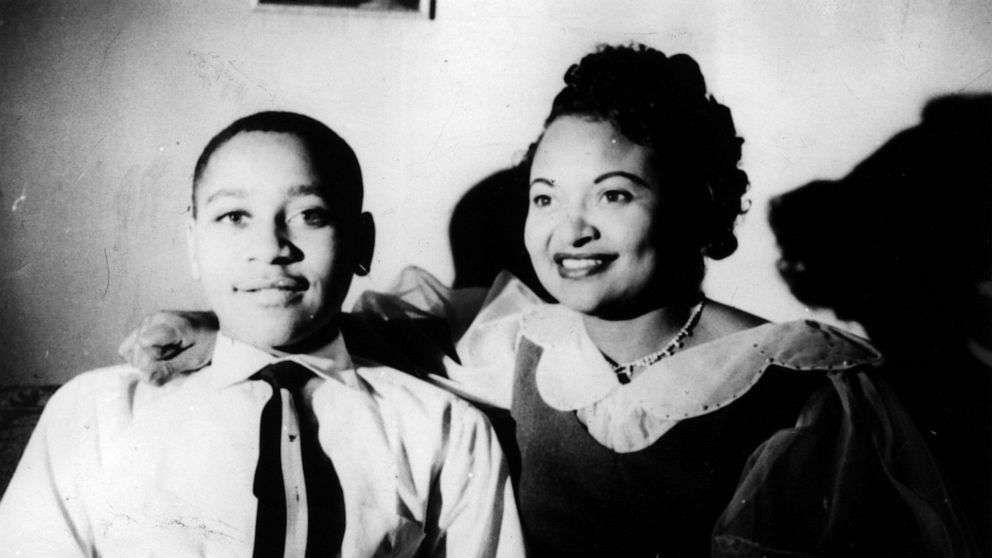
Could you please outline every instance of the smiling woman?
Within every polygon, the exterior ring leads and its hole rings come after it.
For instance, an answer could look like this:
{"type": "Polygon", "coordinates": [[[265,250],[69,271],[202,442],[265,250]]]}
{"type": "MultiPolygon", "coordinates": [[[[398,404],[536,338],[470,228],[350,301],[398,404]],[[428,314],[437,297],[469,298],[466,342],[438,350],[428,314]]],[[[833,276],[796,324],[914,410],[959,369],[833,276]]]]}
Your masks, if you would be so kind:
{"type": "Polygon", "coordinates": [[[477,318],[456,346],[462,364],[449,363],[443,385],[510,411],[515,428],[506,438],[510,453],[517,455],[518,502],[530,552],[538,556],[616,556],[891,555],[944,556],[967,553],[968,544],[945,498],[944,487],[916,430],[875,373],[879,354],[864,341],[815,322],[775,324],[703,296],[704,260],[728,257],[738,247],[733,225],[744,211],[747,176],[738,166],[743,140],[737,136],[729,110],[709,95],[697,63],[686,55],[669,56],[642,46],[604,47],[569,68],[541,135],[529,151],[529,203],[523,238],[539,281],[559,305],[541,304],[513,279],[498,280],[477,318]],[[897,461],[882,448],[904,447],[897,461]]]}
{"type": "MultiPolygon", "coordinates": [[[[571,68],[565,78],[567,86],[556,97],[543,134],[530,150],[531,202],[525,226],[525,243],[541,283],[560,302],[584,315],[587,328],[602,351],[617,362],[632,361],[657,350],[659,336],[671,338],[686,321],[688,309],[700,301],[705,256],[719,260],[736,250],[735,221],[744,211],[741,199],[747,188],[747,176],[738,166],[743,140],[737,136],[728,109],[707,95],[704,80],[694,60],[684,54],[668,58],[658,51],[608,47],[571,68]],[[617,339],[617,324],[637,318],[642,327],[627,328],[617,339]]],[[[723,330],[742,329],[762,320],[714,303],[710,310],[726,318],[723,330]]]]}

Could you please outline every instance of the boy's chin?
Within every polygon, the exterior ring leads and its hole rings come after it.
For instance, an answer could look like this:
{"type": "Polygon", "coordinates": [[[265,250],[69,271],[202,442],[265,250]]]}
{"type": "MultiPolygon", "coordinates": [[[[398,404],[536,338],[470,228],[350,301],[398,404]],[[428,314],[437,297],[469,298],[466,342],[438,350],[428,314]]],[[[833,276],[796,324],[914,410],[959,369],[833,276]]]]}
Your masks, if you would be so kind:
{"type": "Polygon", "coordinates": [[[234,339],[265,350],[275,350],[292,353],[303,353],[312,352],[332,341],[337,334],[337,328],[329,326],[319,326],[295,327],[291,325],[269,324],[247,324],[243,327],[221,327],[225,334],[234,339]]]}

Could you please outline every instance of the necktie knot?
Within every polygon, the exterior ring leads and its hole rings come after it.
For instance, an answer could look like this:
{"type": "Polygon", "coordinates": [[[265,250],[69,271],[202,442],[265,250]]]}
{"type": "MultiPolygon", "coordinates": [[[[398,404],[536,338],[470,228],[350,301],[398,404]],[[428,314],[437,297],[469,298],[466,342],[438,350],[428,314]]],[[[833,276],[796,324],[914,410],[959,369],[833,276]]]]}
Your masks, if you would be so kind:
{"type": "Polygon", "coordinates": [[[277,393],[280,388],[284,388],[293,393],[298,392],[306,382],[315,376],[311,370],[304,366],[292,361],[284,360],[269,365],[263,368],[251,376],[250,379],[265,381],[273,387],[273,391],[277,393]]]}

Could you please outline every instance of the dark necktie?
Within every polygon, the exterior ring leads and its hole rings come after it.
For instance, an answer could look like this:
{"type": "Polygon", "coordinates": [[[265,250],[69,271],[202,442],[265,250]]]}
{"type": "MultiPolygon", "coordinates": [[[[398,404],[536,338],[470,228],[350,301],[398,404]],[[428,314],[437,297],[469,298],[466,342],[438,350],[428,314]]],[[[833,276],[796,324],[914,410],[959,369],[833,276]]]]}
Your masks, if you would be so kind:
{"type": "Polygon", "coordinates": [[[298,417],[308,516],[306,558],[337,556],[340,552],[345,520],[343,496],[338,478],[330,460],[320,447],[317,437],[316,425],[305,419],[307,411],[302,388],[314,375],[308,368],[290,361],[280,361],[264,368],[250,378],[270,383],[273,393],[261,412],[259,456],[255,474],[253,491],[258,500],[253,558],[283,557],[287,528],[287,507],[281,459],[282,417],[282,400],[279,388],[287,389],[292,395],[298,417]]]}

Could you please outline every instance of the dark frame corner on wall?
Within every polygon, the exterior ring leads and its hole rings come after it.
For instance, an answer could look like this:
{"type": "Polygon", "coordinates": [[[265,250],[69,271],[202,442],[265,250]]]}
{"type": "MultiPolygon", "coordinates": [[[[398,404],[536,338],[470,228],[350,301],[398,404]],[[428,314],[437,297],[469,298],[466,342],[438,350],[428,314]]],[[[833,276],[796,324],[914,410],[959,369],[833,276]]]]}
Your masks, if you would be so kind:
{"type": "Polygon", "coordinates": [[[261,11],[360,15],[394,17],[408,17],[434,19],[435,15],[435,0],[251,0],[253,7],[261,11]]]}

